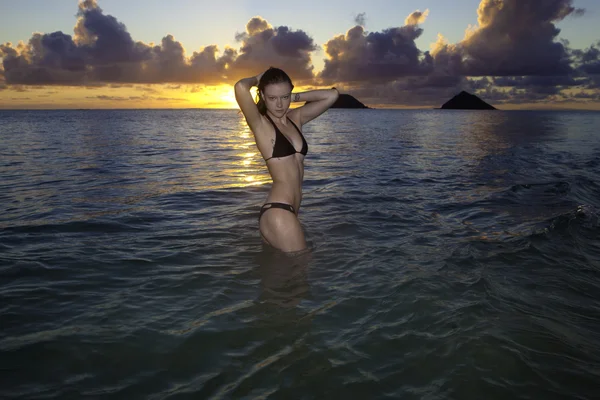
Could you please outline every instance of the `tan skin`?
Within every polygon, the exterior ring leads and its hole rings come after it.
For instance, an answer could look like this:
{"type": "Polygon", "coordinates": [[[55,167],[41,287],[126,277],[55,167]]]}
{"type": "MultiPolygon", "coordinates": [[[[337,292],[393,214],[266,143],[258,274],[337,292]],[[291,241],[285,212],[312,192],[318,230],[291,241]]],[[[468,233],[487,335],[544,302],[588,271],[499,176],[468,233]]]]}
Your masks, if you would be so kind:
{"type": "MultiPolygon", "coordinates": [[[[295,128],[287,119],[291,119],[301,131],[303,125],[325,112],[339,97],[336,89],[316,90],[299,93],[292,93],[290,83],[284,82],[266,85],[262,94],[266,105],[267,113],[281,132],[299,152],[302,147],[302,140],[295,128]],[[289,109],[291,101],[302,102],[310,102],[296,109],[289,109]]],[[[292,205],[297,213],[302,199],[302,185],[304,173],[304,155],[298,152],[289,156],[269,159],[266,163],[273,182],[271,189],[265,202],[278,202],[292,205]]],[[[265,212],[260,220],[260,232],[263,239],[270,245],[284,252],[297,252],[307,249],[304,233],[297,215],[287,210],[273,208],[265,212]]],[[[254,77],[244,78],[235,84],[236,99],[255,138],[256,144],[264,159],[268,159],[272,156],[275,139],[275,129],[266,117],[261,115],[250,93],[250,88],[257,85],[263,73],[254,77]]]]}

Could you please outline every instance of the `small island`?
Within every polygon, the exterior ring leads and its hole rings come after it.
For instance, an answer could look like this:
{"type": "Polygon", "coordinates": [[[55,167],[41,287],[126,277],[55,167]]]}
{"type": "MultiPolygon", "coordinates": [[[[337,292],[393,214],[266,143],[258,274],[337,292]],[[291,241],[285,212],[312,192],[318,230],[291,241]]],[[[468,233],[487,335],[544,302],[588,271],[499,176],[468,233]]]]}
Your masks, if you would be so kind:
{"type": "Polygon", "coordinates": [[[475,95],[469,93],[465,91],[461,91],[460,93],[442,105],[441,109],[452,109],[475,110],[496,110],[496,108],[489,104],[484,101],[475,95]]]}
{"type": "Polygon", "coordinates": [[[358,109],[368,109],[371,107],[366,106],[361,102],[354,97],[348,94],[342,94],[340,93],[338,98],[334,104],[329,108],[335,108],[358,109]]]}

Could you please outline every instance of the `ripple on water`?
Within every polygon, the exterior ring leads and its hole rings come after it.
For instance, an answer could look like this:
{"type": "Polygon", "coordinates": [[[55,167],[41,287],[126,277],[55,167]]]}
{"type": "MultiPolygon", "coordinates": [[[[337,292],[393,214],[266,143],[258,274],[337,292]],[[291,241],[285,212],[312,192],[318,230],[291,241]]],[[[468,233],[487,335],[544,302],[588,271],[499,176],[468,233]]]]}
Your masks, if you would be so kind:
{"type": "Polygon", "coordinates": [[[263,246],[257,231],[257,213],[269,190],[268,174],[239,113],[219,110],[78,111],[3,112],[3,156],[9,157],[0,167],[0,292],[0,365],[4,379],[0,397],[13,398],[422,398],[499,399],[509,398],[592,399],[597,391],[600,371],[600,297],[599,195],[595,113],[440,113],[436,110],[331,110],[304,129],[311,148],[306,164],[304,195],[300,216],[312,251],[290,258],[263,246]]]}

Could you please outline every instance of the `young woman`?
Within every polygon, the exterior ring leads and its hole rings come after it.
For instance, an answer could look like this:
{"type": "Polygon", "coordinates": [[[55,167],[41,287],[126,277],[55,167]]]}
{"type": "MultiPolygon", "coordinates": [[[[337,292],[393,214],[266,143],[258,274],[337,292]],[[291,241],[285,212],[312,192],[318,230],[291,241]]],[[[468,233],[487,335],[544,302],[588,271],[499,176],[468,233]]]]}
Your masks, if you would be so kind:
{"type": "Polygon", "coordinates": [[[298,213],[302,197],[302,186],[304,170],[304,159],[309,148],[301,130],[302,126],[325,112],[338,98],[337,89],[315,90],[299,93],[291,93],[294,87],[288,75],[280,69],[270,68],[257,76],[242,79],[235,84],[236,99],[255,138],[257,146],[265,161],[273,182],[272,186],[265,203],[260,210],[259,225],[261,236],[268,244],[284,252],[296,252],[304,250],[307,246],[302,228],[298,218],[298,213]],[[255,104],[250,93],[251,86],[258,86],[258,102],[255,104]],[[306,102],[303,106],[289,110],[291,101],[306,102]]]}

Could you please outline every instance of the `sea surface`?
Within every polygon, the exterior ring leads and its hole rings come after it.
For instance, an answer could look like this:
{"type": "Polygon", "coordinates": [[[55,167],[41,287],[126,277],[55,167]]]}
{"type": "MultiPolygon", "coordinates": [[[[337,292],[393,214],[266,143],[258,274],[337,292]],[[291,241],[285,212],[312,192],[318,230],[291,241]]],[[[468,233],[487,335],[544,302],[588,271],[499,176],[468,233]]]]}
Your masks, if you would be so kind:
{"type": "Polygon", "coordinates": [[[258,211],[270,188],[270,177],[242,115],[237,110],[73,110],[69,111],[0,111],[0,398],[5,399],[512,399],[600,399],[600,112],[561,111],[330,110],[303,128],[309,145],[300,215],[311,252],[291,258],[262,245],[257,226],[258,211]]]}

